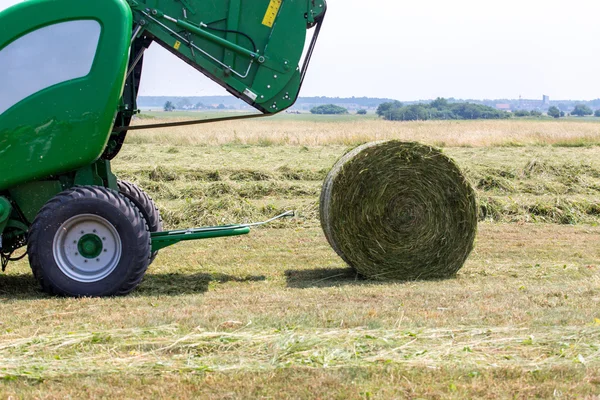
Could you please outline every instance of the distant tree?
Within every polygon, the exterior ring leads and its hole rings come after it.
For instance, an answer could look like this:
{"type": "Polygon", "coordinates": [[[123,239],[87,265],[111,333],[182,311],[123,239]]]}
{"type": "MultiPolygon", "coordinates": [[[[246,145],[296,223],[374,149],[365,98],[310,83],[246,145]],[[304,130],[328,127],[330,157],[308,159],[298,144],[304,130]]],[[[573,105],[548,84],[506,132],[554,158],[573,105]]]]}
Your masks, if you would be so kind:
{"type": "Polygon", "coordinates": [[[345,108],[341,107],[331,104],[326,104],[328,105],[323,105],[315,107],[314,107],[309,111],[313,114],[336,115],[347,114],[348,110],[345,108]]]}
{"type": "Polygon", "coordinates": [[[175,105],[170,101],[167,101],[163,107],[164,111],[169,112],[173,111],[175,109],[175,105]]]}
{"type": "Polygon", "coordinates": [[[188,98],[184,98],[177,102],[176,107],[178,109],[188,109],[191,105],[191,103],[188,98]]]}
{"type": "Polygon", "coordinates": [[[195,104],[194,108],[197,109],[201,109],[205,108],[205,105],[201,102],[197,102],[199,103],[195,104]]]}
{"type": "Polygon", "coordinates": [[[433,108],[440,109],[444,109],[448,107],[448,101],[447,99],[438,97],[438,98],[430,103],[430,106],[433,108]]]}
{"type": "Polygon", "coordinates": [[[547,115],[554,118],[559,118],[562,116],[564,116],[564,112],[562,112],[555,106],[551,106],[548,110],[547,115]],[[563,115],[560,114],[562,113],[563,115]]]}
{"type": "Polygon", "coordinates": [[[418,104],[414,105],[410,105],[405,107],[396,108],[390,111],[389,116],[386,115],[385,118],[390,120],[397,121],[408,121],[425,120],[429,119],[429,114],[428,110],[424,107],[418,104]]]}
{"type": "Polygon", "coordinates": [[[217,107],[218,110],[222,110],[226,109],[225,105],[223,104],[219,104],[217,107]]]}
{"type": "Polygon", "coordinates": [[[358,109],[356,113],[359,115],[365,115],[367,114],[367,110],[363,109],[358,109]]]}
{"type": "Polygon", "coordinates": [[[530,113],[531,116],[534,117],[539,117],[543,115],[544,114],[540,111],[534,110],[533,109],[530,113]]]}
{"type": "Polygon", "coordinates": [[[581,116],[585,116],[592,115],[593,113],[592,109],[587,106],[583,104],[577,104],[571,114],[572,115],[581,116]]]}
{"type": "Polygon", "coordinates": [[[531,115],[529,111],[525,110],[517,110],[513,112],[513,115],[516,117],[526,117],[531,115]]]}
{"type": "Polygon", "coordinates": [[[594,116],[596,117],[600,117],[600,109],[598,109],[594,112],[594,116]]]}
{"type": "Polygon", "coordinates": [[[564,111],[561,111],[560,113],[560,117],[565,117],[566,115],[564,111]]]}
{"type": "Polygon", "coordinates": [[[383,117],[390,114],[393,109],[397,109],[403,107],[402,103],[398,101],[395,101],[391,102],[381,103],[378,107],[376,111],[376,114],[381,117],[383,117]]]}
{"type": "Polygon", "coordinates": [[[442,120],[481,119],[502,119],[509,118],[510,114],[506,112],[497,110],[491,107],[483,105],[470,103],[452,103],[440,97],[429,104],[423,104],[423,103],[404,106],[399,102],[382,103],[376,112],[386,120],[408,121],[421,120],[429,120],[433,119],[442,120]]]}
{"type": "Polygon", "coordinates": [[[509,113],[502,111],[496,109],[491,107],[478,104],[468,103],[456,103],[450,105],[450,109],[457,117],[457,119],[505,119],[510,117],[509,113]]]}

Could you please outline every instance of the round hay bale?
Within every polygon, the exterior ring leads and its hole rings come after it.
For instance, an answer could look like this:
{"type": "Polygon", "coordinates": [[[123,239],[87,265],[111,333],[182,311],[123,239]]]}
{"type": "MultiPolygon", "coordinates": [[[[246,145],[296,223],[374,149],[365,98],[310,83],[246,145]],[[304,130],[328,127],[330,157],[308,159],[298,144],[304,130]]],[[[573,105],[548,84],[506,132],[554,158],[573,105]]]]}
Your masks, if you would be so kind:
{"type": "Polygon", "coordinates": [[[445,278],[455,275],[465,262],[473,247],[477,225],[476,194],[455,163],[435,148],[417,143],[388,141],[365,144],[344,155],[335,165],[326,178],[320,198],[320,219],[327,239],[339,256],[359,273],[368,278],[382,280],[389,279],[408,280],[445,278]]]}

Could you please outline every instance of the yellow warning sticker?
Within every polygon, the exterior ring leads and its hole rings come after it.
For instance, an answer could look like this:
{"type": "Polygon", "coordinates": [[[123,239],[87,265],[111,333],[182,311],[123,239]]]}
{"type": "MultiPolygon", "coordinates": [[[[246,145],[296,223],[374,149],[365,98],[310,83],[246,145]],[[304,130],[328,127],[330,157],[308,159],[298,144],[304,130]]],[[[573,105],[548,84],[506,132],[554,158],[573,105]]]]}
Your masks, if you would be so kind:
{"type": "Polygon", "coordinates": [[[177,41],[176,41],[174,45],[174,47],[176,50],[180,50],[179,49],[181,45],[181,42],[177,41]]]}
{"type": "Polygon", "coordinates": [[[271,0],[265,15],[263,19],[262,24],[270,28],[273,27],[276,18],[282,3],[282,0],[271,0]]]}

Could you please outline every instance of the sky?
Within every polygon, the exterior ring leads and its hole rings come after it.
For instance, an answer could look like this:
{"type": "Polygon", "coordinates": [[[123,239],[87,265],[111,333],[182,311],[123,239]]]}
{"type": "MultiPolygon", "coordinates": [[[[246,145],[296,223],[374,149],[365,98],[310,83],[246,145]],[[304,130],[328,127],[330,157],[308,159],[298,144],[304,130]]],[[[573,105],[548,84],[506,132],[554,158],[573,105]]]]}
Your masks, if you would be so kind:
{"type": "MultiPolygon", "coordinates": [[[[300,96],[383,97],[409,101],[445,97],[468,99],[539,98],[544,94],[553,99],[571,99],[588,100],[600,98],[600,79],[595,79],[600,72],[600,2],[596,0],[583,0],[573,3],[562,0],[506,0],[499,2],[476,0],[399,0],[329,0],[327,16],[300,96]]],[[[146,54],[140,95],[199,96],[226,94],[223,89],[154,43],[146,54]]],[[[20,0],[0,0],[0,9],[10,6],[20,0]]]]}

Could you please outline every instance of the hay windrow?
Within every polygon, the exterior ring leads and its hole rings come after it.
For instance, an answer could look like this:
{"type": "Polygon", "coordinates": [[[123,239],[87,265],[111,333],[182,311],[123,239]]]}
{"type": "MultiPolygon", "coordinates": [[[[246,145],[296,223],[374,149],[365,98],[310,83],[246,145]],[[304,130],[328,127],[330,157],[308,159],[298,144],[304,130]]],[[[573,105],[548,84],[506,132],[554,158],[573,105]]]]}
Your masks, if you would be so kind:
{"type": "Polygon", "coordinates": [[[435,148],[421,144],[396,141],[370,143],[359,147],[348,153],[339,160],[326,178],[321,195],[320,206],[321,223],[328,241],[342,259],[364,276],[375,279],[396,279],[405,280],[442,278],[452,276],[462,267],[473,247],[476,231],[478,213],[475,193],[455,163],[435,148]]]}

